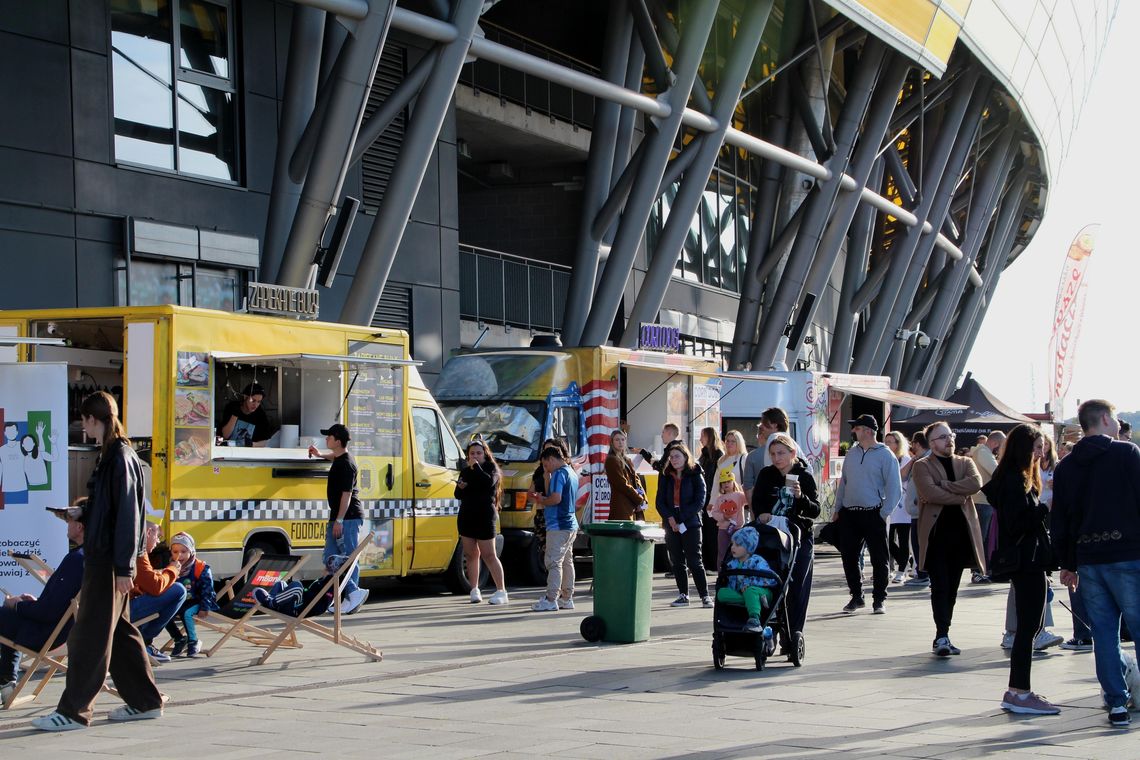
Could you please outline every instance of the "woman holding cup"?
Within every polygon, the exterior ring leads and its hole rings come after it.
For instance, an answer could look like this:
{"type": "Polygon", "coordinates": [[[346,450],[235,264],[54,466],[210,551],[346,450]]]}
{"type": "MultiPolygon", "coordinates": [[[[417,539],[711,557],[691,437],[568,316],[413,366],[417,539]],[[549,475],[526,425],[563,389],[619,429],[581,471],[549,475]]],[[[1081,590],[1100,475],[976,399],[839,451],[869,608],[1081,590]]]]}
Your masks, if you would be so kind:
{"type": "Polygon", "coordinates": [[[788,530],[790,525],[796,525],[799,533],[799,546],[788,587],[788,604],[789,626],[792,631],[803,631],[812,583],[812,569],[814,556],[813,521],[821,513],[816,482],[803,460],[798,458],[798,448],[794,440],[785,433],[775,433],[768,438],[767,445],[772,464],[760,470],[752,493],[752,509],[756,523],[770,525],[788,530]]]}

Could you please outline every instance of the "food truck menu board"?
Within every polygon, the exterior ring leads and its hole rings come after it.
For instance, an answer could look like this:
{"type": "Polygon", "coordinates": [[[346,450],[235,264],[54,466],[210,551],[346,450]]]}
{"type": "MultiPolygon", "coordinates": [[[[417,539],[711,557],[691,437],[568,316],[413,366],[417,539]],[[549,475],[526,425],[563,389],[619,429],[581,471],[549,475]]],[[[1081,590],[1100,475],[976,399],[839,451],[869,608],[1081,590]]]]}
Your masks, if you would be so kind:
{"type": "Polygon", "coordinates": [[[213,416],[211,407],[210,376],[210,358],[205,352],[181,352],[177,353],[177,370],[174,408],[175,462],[180,465],[189,466],[206,464],[210,458],[210,448],[213,438],[213,416]]]}
{"type": "MultiPolygon", "coordinates": [[[[402,452],[402,401],[404,377],[404,367],[398,366],[359,365],[350,368],[346,380],[351,386],[347,406],[347,425],[351,434],[354,453],[359,457],[400,457],[402,452]]],[[[402,348],[396,345],[360,342],[352,342],[349,347],[349,355],[354,357],[402,359],[402,348]]]]}

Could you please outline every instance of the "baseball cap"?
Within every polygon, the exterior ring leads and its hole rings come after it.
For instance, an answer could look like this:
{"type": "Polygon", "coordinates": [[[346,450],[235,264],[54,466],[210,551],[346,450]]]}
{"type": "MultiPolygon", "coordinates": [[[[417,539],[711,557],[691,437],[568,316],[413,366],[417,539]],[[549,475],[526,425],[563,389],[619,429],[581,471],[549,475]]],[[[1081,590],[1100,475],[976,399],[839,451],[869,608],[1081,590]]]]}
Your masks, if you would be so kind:
{"type": "Polygon", "coordinates": [[[326,429],[320,429],[320,434],[327,436],[332,436],[338,440],[341,444],[347,444],[351,439],[349,432],[346,426],[337,422],[326,429]]]}
{"type": "Polygon", "coordinates": [[[871,414],[863,414],[856,418],[857,419],[848,420],[848,424],[853,427],[858,426],[863,426],[877,432],[879,428],[879,423],[871,414]]]}

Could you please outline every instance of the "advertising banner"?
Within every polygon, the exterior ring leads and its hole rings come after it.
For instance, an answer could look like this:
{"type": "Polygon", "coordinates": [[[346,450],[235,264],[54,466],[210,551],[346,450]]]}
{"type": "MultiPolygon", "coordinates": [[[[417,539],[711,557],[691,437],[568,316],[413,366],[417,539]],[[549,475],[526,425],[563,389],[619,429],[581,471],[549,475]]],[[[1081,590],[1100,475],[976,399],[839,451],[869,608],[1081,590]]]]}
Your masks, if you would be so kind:
{"type": "Polygon", "coordinates": [[[68,506],[67,397],[67,369],[65,364],[20,364],[0,364],[0,428],[4,432],[0,447],[0,586],[9,594],[40,594],[43,586],[11,558],[12,552],[39,555],[54,569],[68,551],[65,525],[44,508],[68,506]]]}
{"type": "Polygon", "coordinates": [[[1050,381],[1050,407],[1057,419],[1063,419],[1063,403],[1071,381],[1087,291],[1086,272],[1100,225],[1092,224],[1081,229],[1070,246],[1063,265],[1057,295],[1055,312],[1049,349],[1051,370],[1050,381]]]}

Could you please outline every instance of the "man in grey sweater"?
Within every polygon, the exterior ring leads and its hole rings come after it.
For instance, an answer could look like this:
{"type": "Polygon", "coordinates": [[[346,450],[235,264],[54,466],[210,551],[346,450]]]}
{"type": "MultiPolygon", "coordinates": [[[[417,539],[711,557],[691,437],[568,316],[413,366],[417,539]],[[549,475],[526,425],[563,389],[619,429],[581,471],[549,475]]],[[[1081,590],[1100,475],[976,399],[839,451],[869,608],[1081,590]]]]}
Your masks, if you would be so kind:
{"type": "Polygon", "coordinates": [[[849,422],[857,442],[847,453],[837,493],[834,519],[838,521],[843,570],[852,599],[843,608],[843,613],[852,613],[865,606],[859,560],[865,545],[868,550],[873,573],[873,613],[884,614],[889,573],[889,554],[886,517],[901,501],[901,482],[898,462],[891,450],[877,440],[878,422],[872,415],[864,414],[849,422]]]}

